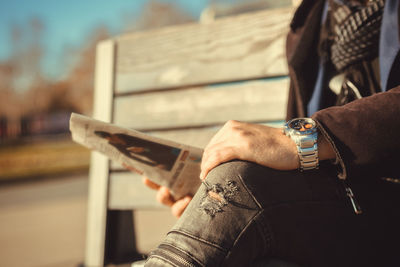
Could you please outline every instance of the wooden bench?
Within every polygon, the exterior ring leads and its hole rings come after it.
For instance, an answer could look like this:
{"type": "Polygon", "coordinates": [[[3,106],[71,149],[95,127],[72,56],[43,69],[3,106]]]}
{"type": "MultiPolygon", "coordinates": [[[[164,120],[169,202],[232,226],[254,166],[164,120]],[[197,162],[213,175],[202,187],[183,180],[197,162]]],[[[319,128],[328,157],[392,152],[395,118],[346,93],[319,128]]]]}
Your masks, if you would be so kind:
{"type": "MultiPolygon", "coordinates": [[[[94,110],[94,118],[129,127],[183,143],[204,147],[215,132],[228,120],[233,119],[243,121],[280,125],[285,118],[288,86],[287,69],[285,57],[285,39],[293,9],[289,8],[268,10],[224,18],[208,24],[200,24],[196,23],[122,35],[98,44],[96,68],[94,110]]],[[[85,266],[103,266],[108,263],[129,260],[135,252],[135,246],[132,211],[150,208],[162,208],[155,200],[155,192],[144,187],[139,176],[123,170],[103,156],[94,152],[91,159],[88,212],[88,222],[85,266]]]]}

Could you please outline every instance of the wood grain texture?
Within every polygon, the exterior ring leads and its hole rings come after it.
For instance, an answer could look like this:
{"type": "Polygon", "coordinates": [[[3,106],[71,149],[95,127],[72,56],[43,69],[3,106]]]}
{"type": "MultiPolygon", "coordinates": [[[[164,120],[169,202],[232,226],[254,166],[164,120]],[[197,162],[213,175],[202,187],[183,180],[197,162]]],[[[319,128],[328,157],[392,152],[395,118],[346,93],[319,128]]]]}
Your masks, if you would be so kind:
{"type": "Polygon", "coordinates": [[[242,121],[271,121],[284,119],[286,114],[286,106],[288,90],[288,78],[280,78],[234,84],[214,87],[204,87],[181,90],[176,90],[120,97],[115,98],[114,123],[140,130],[169,128],[180,127],[189,127],[223,123],[228,120],[232,119],[242,121]]]}
{"type": "Polygon", "coordinates": [[[285,41],[289,23],[293,12],[293,8],[283,8],[250,13],[221,19],[209,24],[200,24],[196,23],[169,27],[143,32],[139,32],[125,35],[116,38],[117,47],[116,82],[116,93],[152,89],[164,89],[168,88],[231,81],[243,80],[287,74],[287,69],[285,57],[285,41]]]}
{"type": "Polygon", "coordinates": [[[107,122],[111,122],[112,116],[112,111],[114,88],[114,82],[115,46],[115,42],[112,40],[106,40],[101,42],[97,46],[96,55],[95,74],[94,87],[95,85],[94,96],[93,94],[94,99],[93,118],[107,122]]]}
{"type": "MultiPolygon", "coordinates": [[[[109,159],[105,156],[97,152],[92,152],[91,159],[89,179],[88,214],[85,259],[85,266],[103,266],[104,262],[105,236],[106,230],[107,203],[109,176],[109,159]]],[[[103,121],[110,122],[112,117],[114,66],[114,50],[115,46],[112,40],[100,42],[97,47],[96,58],[95,85],[94,102],[94,112],[93,117],[103,121]]]]}

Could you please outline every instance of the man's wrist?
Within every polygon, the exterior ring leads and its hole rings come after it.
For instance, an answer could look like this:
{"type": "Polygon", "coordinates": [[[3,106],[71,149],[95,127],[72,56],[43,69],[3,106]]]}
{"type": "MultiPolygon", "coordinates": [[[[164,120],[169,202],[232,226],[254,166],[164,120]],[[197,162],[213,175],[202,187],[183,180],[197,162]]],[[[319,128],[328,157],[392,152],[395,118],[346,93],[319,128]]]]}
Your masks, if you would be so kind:
{"type": "Polygon", "coordinates": [[[323,134],[319,134],[318,139],[318,149],[319,157],[320,161],[325,160],[331,160],[336,158],[336,155],[334,150],[331,144],[330,143],[323,134]]]}

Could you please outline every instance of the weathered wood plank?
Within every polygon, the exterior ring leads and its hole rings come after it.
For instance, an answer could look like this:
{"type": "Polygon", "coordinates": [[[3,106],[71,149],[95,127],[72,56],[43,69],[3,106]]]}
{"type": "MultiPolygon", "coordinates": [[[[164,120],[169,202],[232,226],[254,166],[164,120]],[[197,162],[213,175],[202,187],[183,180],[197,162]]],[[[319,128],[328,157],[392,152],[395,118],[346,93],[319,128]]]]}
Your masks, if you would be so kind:
{"type": "Polygon", "coordinates": [[[116,210],[124,210],[152,208],[167,208],[162,205],[156,201],[156,191],[152,190],[145,186],[142,182],[142,178],[140,175],[129,172],[117,173],[110,173],[109,195],[108,208],[116,210]]]}
{"type": "MultiPolygon", "coordinates": [[[[87,225],[85,266],[103,266],[104,262],[105,237],[106,227],[107,201],[108,196],[109,168],[109,161],[107,157],[97,152],[92,152],[91,159],[89,179],[88,214],[87,225]]],[[[111,39],[98,44],[96,54],[95,86],[94,101],[94,110],[93,117],[110,123],[112,115],[114,71],[114,54],[115,44],[111,39]]]]}
{"type": "Polygon", "coordinates": [[[117,93],[150,89],[159,89],[230,81],[234,81],[288,74],[285,59],[285,38],[293,10],[292,8],[283,8],[257,12],[221,19],[209,24],[188,24],[129,34],[116,38],[117,45],[116,88],[117,93]]]}
{"type": "Polygon", "coordinates": [[[146,94],[117,97],[115,100],[114,123],[140,130],[185,127],[209,125],[222,123],[228,120],[233,119],[243,121],[268,121],[281,120],[285,118],[288,87],[288,78],[279,78],[241,83],[214,87],[205,87],[150,93],[146,94]]]}
{"type": "MultiPolygon", "coordinates": [[[[207,145],[210,140],[215,134],[222,126],[217,126],[195,129],[197,128],[180,130],[156,131],[149,133],[158,137],[170,140],[181,143],[198,147],[203,148],[207,145]]],[[[283,121],[271,121],[267,122],[262,122],[261,124],[270,126],[275,127],[280,127],[283,125],[283,121]]]]}

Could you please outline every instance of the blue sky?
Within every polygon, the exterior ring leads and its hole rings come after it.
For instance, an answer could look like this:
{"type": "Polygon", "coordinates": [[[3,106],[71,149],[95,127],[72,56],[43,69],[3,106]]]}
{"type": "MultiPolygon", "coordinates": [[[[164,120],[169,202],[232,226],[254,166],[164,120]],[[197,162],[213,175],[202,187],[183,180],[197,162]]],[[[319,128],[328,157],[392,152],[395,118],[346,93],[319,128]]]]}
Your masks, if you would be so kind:
{"type": "MultiPolygon", "coordinates": [[[[43,22],[45,26],[44,37],[44,46],[46,50],[45,66],[44,71],[50,75],[58,75],[56,70],[57,62],[61,59],[62,51],[65,46],[78,46],[84,39],[87,34],[93,29],[100,24],[105,25],[115,32],[121,29],[124,16],[137,16],[143,6],[148,0],[111,0],[105,1],[83,0],[70,0],[66,1],[54,0],[0,0],[0,61],[8,58],[10,53],[10,26],[14,24],[19,25],[26,25],[31,18],[36,17],[40,18],[43,22]]],[[[198,17],[201,11],[209,2],[209,0],[160,0],[164,2],[173,2],[179,5],[195,17],[198,17]]]]}

